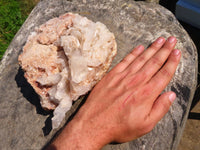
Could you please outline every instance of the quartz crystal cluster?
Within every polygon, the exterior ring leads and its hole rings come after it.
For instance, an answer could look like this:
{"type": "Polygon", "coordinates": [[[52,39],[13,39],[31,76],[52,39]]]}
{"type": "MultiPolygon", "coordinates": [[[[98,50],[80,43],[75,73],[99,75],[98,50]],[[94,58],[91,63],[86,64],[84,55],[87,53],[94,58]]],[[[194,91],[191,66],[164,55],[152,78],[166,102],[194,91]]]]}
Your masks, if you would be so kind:
{"type": "Polygon", "coordinates": [[[36,92],[40,97],[40,103],[44,109],[54,110],[54,116],[52,119],[53,128],[58,128],[66,113],[72,107],[72,101],[76,100],[80,96],[85,94],[101,79],[108,69],[117,51],[116,41],[114,35],[109,31],[105,25],[99,22],[93,22],[90,20],[77,14],[69,13],[59,16],[61,17],[54,18],[41,25],[41,26],[35,29],[28,38],[27,42],[23,48],[23,52],[19,57],[19,62],[23,70],[24,70],[26,79],[32,86],[36,92]]]}

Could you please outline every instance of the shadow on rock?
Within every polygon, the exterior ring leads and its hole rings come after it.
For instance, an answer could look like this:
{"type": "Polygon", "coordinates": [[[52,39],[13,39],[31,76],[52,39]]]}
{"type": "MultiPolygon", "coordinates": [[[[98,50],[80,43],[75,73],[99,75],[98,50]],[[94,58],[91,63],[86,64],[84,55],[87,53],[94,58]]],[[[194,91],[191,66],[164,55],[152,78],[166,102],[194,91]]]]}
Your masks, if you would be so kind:
{"type": "Polygon", "coordinates": [[[46,119],[45,123],[45,127],[43,127],[43,132],[45,136],[49,134],[52,129],[51,125],[52,127],[51,119],[53,115],[52,111],[46,111],[42,108],[40,103],[40,99],[38,95],[34,90],[30,84],[29,84],[24,76],[24,73],[22,69],[20,68],[19,67],[17,75],[15,76],[15,80],[17,84],[17,86],[22,90],[20,90],[26,100],[30,102],[30,103],[36,107],[36,109],[37,113],[45,116],[49,115],[50,116],[46,119]]]}
{"type": "Polygon", "coordinates": [[[52,128],[52,121],[51,120],[53,116],[53,111],[46,120],[45,122],[45,126],[42,128],[44,136],[50,135],[48,134],[51,132],[52,128]]]}
{"type": "MultiPolygon", "coordinates": [[[[74,103],[78,103],[78,107],[75,109],[76,110],[72,112],[68,118],[66,118],[66,121],[64,125],[57,131],[56,132],[49,142],[44,145],[45,146],[41,149],[44,150],[54,141],[57,136],[58,138],[58,136],[69,122],[73,119],[81,107],[85,102],[87,100],[87,96],[88,97],[90,92],[84,96],[79,97],[79,99],[80,100],[74,101],[72,107],[76,104],[74,103]],[[79,103],[78,101],[79,101],[81,102],[79,103]]],[[[47,123],[48,125],[48,117],[45,123],[45,124],[47,123]]],[[[52,126],[50,126],[48,127],[52,129],[52,126]]],[[[47,130],[43,128],[43,133],[44,131],[45,130],[47,130]]],[[[54,150],[53,148],[55,147],[51,147],[52,150],[54,150]]],[[[69,113],[71,112],[66,112],[69,113]]]]}

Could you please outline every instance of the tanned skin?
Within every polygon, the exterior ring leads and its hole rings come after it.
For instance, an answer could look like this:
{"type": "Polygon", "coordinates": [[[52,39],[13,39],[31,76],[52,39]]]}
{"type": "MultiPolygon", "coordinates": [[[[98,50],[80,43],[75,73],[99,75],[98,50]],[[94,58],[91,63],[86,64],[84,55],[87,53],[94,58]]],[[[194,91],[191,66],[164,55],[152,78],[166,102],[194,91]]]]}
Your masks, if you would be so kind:
{"type": "Polygon", "coordinates": [[[108,73],[94,88],[91,92],[85,103],[78,112],[71,122],[69,122],[62,132],[47,149],[62,150],[99,150],[105,145],[113,141],[121,143],[133,140],[151,131],[158,122],[168,111],[172,103],[176,99],[176,94],[171,91],[161,94],[172,78],[175,72],[181,57],[181,53],[180,50],[174,49],[177,41],[175,37],[169,37],[166,41],[164,37],[160,37],[148,48],[144,52],[144,46],[139,45],[108,73]]]}

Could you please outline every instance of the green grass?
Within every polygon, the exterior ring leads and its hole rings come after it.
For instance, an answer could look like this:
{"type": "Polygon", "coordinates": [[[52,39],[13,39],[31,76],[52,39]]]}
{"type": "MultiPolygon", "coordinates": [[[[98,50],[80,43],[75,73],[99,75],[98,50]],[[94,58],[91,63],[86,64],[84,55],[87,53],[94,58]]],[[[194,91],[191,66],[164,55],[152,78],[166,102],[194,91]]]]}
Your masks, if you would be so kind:
{"type": "Polygon", "coordinates": [[[39,0],[0,0],[0,60],[16,33],[20,28],[35,5],[38,1],[39,0]]]}

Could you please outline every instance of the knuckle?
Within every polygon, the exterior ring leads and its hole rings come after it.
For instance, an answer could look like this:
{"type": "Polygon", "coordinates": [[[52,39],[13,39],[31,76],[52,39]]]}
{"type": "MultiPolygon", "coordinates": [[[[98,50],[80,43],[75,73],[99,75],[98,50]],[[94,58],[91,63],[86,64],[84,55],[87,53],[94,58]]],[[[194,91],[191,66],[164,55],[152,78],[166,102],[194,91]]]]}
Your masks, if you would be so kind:
{"type": "Polygon", "coordinates": [[[120,78],[121,74],[120,73],[117,73],[113,74],[109,77],[108,82],[117,82],[120,78]]]}
{"type": "Polygon", "coordinates": [[[135,50],[133,50],[130,54],[129,52],[130,57],[134,58],[137,57],[137,53],[136,55],[135,50]]]}
{"type": "Polygon", "coordinates": [[[145,80],[147,75],[144,73],[142,74],[136,74],[132,76],[127,80],[129,80],[127,86],[130,87],[137,85],[143,81],[145,80]]]}
{"type": "Polygon", "coordinates": [[[165,76],[169,77],[170,79],[173,75],[169,70],[168,68],[163,68],[160,70],[162,75],[165,76]]]}
{"type": "Polygon", "coordinates": [[[171,61],[171,62],[176,64],[177,63],[179,59],[178,60],[176,56],[172,56],[171,54],[169,61],[171,61]]]}
{"type": "Polygon", "coordinates": [[[152,122],[147,122],[143,123],[143,125],[139,127],[141,128],[139,129],[142,135],[146,134],[152,131],[155,126],[156,125],[152,122]]]}
{"type": "Polygon", "coordinates": [[[111,73],[114,74],[120,72],[122,72],[123,71],[125,66],[127,65],[121,61],[121,62],[116,65],[109,73],[110,75],[111,73]]]}
{"type": "Polygon", "coordinates": [[[122,61],[124,63],[128,63],[133,59],[136,57],[137,57],[137,56],[134,51],[130,52],[122,61]]]}
{"type": "Polygon", "coordinates": [[[160,67],[164,64],[163,63],[159,58],[154,56],[154,57],[151,58],[151,61],[152,65],[156,65],[156,66],[160,67]]]}
{"type": "Polygon", "coordinates": [[[160,45],[158,43],[154,42],[155,43],[152,43],[150,47],[152,51],[153,50],[156,50],[160,48],[160,45]]]}
{"type": "Polygon", "coordinates": [[[127,63],[129,62],[126,56],[121,62],[122,63],[128,64],[127,63]]]}
{"type": "Polygon", "coordinates": [[[117,85],[121,80],[122,80],[124,76],[123,73],[117,73],[114,77],[113,75],[113,81],[114,79],[117,85]]]}
{"type": "Polygon", "coordinates": [[[114,86],[115,88],[117,84],[121,83],[121,79],[122,81],[125,75],[125,74],[123,71],[122,73],[120,72],[118,73],[113,73],[109,74],[109,75],[106,80],[105,83],[106,81],[107,85],[110,85],[110,87],[114,86]]]}
{"type": "Polygon", "coordinates": [[[146,57],[143,55],[142,55],[138,57],[138,61],[141,62],[146,61],[146,57]]]}
{"type": "Polygon", "coordinates": [[[142,92],[142,96],[145,97],[150,97],[148,96],[152,95],[152,89],[148,87],[145,87],[142,92]]]}
{"type": "Polygon", "coordinates": [[[129,79],[127,86],[130,87],[137,83],[138,81],[138,76],[133,76],[133,77],[129,79]]]}
{"type": "Polygon", "coordinates": [[[166,114],[169,110],[171,104],[170,101],[164,101],[166,102],[162,104],[162,107],[164,108],[162,108],[165,113],[166,111],[166,114]]]}
{"type": "Polygon", "coordinates": [[[152,123],[147,123],[144,128],[144,130],[145,134],[151,132],[155,126],[155,124],[151,122],[152,123]]]}

